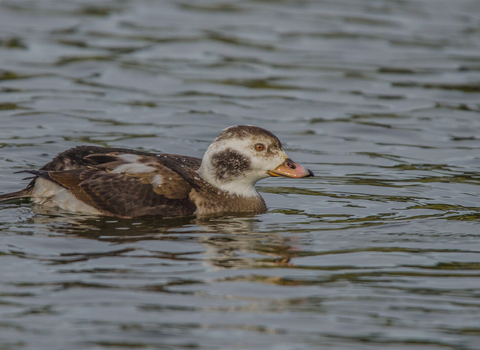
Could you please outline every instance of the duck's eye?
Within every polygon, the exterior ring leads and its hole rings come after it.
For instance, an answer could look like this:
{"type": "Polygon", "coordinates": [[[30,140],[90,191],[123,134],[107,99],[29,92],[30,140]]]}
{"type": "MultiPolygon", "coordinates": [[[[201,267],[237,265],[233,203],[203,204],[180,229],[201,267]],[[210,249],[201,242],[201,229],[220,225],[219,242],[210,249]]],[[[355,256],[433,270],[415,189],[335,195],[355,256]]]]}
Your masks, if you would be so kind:
{"type": "Polygon", "coordinates": [[[260,143],[256,143],[258,144],[254,144],[256,145],[254,146],[256,151],[260,151],[258,152],[265,150],[265,148],[266,148],[264,144],[260,143]]]}

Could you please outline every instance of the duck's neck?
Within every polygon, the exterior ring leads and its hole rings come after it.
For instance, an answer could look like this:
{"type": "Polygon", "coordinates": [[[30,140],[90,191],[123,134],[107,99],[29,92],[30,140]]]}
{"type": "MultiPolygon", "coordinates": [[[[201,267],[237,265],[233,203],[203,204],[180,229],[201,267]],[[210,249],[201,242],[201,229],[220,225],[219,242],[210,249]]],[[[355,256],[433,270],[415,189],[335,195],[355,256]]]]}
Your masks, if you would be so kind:
{"type": "Polygon", "coordinates": [[[203,180],[213,187],[225,193],[226,195],[250,198],[261,197],[258,193],[255,188],[255,182],[253,182],[247,178],[237,177],[232,180],[222,180],[217,178],[213,172],[208,169],[210,168],[206,166],[205,167],[203,161],[201,166],[197,172],[203,180]]]}
{"type": "Polygon", "coordinates": [[[194,202],[197,207],[196,214],[202,215],[220,213],[233,213],[237,212],[250,213],[264,213],[267,209],[264,199],[254,189],[255,195],[246,197],[242,195],[233,194],[218,188],[218,187],[206,182],[205,185],[193,190],[190,194],[190,199],[194,202]]]}

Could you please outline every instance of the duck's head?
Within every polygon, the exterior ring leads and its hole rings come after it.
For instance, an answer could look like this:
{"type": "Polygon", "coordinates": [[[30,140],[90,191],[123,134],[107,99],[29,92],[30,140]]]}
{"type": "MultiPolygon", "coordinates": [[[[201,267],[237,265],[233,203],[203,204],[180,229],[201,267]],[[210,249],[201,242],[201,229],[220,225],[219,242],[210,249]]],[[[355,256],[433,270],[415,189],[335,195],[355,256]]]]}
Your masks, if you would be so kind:
{"type": "Polygon", "coordinates": [[[208,148],[202,160],[202,164],[198,171],[199,175],[206,181],[218,188],[228,193],[248,197],[258,195],[254,187],[255,183],[260,180],[272,176],[297,178],[314,176],[313,172],[291,160],[286,154],[279,139],[269,131],[259,127],[248,125],[237,125],[225,129],[208,148]]]}

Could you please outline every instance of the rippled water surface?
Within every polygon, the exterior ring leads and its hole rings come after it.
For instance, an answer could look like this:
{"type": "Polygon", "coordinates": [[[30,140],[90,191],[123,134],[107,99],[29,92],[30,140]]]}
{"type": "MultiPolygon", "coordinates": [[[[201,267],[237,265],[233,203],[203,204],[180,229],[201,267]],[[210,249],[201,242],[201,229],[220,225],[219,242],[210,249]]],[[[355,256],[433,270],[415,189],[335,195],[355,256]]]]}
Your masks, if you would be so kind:
{"type": "Polygon", "coordinates": [[[226,126],[245,123],[266,127],[281,138],[290,157],[314,170],[316,178],[295,180],[271,178],[260,182],[258,188],[270,206],[267,214],[250,217],[120,220],[63,214],[49,215],[36,212],[29,201],[11,201],[0,206],[0,349],[268,349],[277,350],[336,349],[480,349],[480,80],[480,2],[475,0],[249,0],[245,1],[213,0],[0,0],[0,193],[17,190],[27,184],[15,171],[40,167],[60,151],[81,144],[120,147],[201,156],[214,137],[226,126]]]}

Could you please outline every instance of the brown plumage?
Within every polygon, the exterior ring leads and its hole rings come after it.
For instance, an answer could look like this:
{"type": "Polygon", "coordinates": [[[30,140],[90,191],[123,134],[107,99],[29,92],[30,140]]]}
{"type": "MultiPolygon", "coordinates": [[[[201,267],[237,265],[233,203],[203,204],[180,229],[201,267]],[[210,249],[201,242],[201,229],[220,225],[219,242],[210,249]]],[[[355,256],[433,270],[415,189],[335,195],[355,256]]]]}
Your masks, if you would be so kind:
{"type": "Polygon", "coordinates": [[[262,197],[254,189],[255,181],[270,176],[306,177],[314,174],[287,158],[278,139],[271,133],[261,128],[250,126],[236,126],[224,130],[208,149],[203,159],[169,154],[156,154],[120,148],[107,148],[91,146],[81,146],[70,149],[61,153],[37,171],[24,171],[34,175],[34,178],[26,188],[17,192],[0,195],[0,201],[22,197],[31,197],[34,201],[43,205],[56,206],[66,210],[90,214],[124,217],[154,216],[167,217],[230,212],[244,212],[259,213],[267,211],[262,197]],[[263,146],[255,150],[260,142],[263,146]]]}

